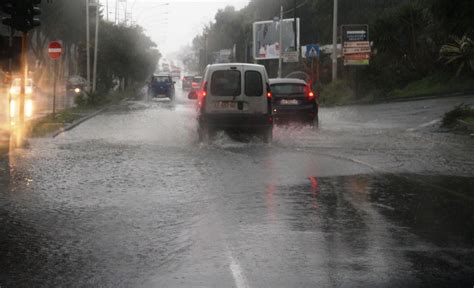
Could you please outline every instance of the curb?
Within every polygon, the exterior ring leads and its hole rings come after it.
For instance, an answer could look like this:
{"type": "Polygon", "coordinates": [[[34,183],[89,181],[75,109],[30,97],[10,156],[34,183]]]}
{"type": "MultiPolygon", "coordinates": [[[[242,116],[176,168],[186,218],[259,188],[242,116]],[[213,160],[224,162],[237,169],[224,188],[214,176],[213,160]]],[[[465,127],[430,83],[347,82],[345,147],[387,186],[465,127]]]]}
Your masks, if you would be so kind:
{"type": "Polygon", "coordinates": [[[78,126],[84,122],[90,119],[107,110],[110,106],[106,107],[105,107],[93,113],[83,117],[72,123],[62,128],[58,131],[53,134],[52,137],[53,138],[54,138],[63,133],[69,131],[78,126]]]}
{"type": "Polygon", "coordinates": [[[455,97],[466,97],[474,95],[474,91],[467,91],[465,92],[456,92],[443,94],[421,95],[410,97],[384,98],[386,99],[371,100],[351,102],[341,104],[325,105],[321,107],[338,107],[345,106],[368,105],[373,105],[391,103],[407,102],[427,100],[448,98],[455,97]]]}
{"type": "MultiPolygon", "coordinates": [[[[93,113],[83,117],[72,123],[62,128],[58,131],[53,133],[52,138],[55,138],[61,134],[65,132],[69,131],[78,126],[84,122],[90,119],[107,110],[111,107],[118,104],[116,104],[110,104],[105,107],[93,113]]],[[[121,100],[117,103],[120,105],[126,103],[129,99],[130,98],[125,98],[121,100]]]]}

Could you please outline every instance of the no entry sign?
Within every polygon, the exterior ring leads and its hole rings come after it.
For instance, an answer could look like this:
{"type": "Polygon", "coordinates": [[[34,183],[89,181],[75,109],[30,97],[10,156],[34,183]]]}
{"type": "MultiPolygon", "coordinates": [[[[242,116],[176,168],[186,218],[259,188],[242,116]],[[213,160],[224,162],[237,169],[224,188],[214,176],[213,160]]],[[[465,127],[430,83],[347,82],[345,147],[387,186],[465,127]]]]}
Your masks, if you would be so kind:
{"type": "Polygon", "coordinates": [[[58,41],[51,41],[48,47],[48,53],[51,59],[56,60],[60,58],[63,52],[61,43],[58,41]]]}

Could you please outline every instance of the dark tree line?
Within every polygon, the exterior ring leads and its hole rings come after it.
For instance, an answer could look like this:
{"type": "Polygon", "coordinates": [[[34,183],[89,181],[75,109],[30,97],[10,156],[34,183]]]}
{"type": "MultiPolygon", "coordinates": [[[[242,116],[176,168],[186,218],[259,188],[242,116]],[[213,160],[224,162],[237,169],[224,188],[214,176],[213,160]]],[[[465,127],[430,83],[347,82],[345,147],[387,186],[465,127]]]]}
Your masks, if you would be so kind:
{"type": "MultiPolygon", "coordinates": [[[[37,83],[52,73],[47,73],[52,66],[46,52],[49,41],[54,40],[62,40],[64,52],[61,62],[61,73],[65,78],[74,75],[86,76],[86,20],[86,1],[74,0],[62,0],[49,2],[43,1],[41,5],[41,26],[30,33],[30,66],[34,72],[37,83]]],[[[156,44],[146,35],[141,27],[120,25],[105,21],[102,16],[102,11],[98,11],[100,15],[100,22],[98,60],[98,81],[97,86],[100,92],[106,92],[112,87],[114,79],[119,79],[128,84],[145,81],[148,76],[153,73],[161,55],[157,49],[156,44]]],[[[90,28],[90,34],[91,64],[93,57],[96,8],[90,7],[90,14],[91,21],[90,28]]]]}
{"type": "MultiPolygon", "coordinates": [[[[440,48],[447,43],[452,42],[454,37],[461,37],[474,32],[474,0],[339,0],[338,24],[370,24],[370,39],[373,43],[374,54],[369,67],[341,67],[340,78],[359,83],[357,87],[363,90],[372,89],[383,91],[389,91],[436,73],[445,73],[451,76],[456,68],[440,61],[440,48]]],[[[252,42],[252,23],[256,21],[270,20],[279,15],[280,1],[268,0],[251,0],[247,7],[239,11],[229,7],[218,11],[213,22],[208,24],[200,35],[196,36],[192,42],[196,58],[202,57],[203,50],[209,53],[224,49],[230,49],[235,43],[237,48],[236,61],[245,61],[252,62],[250,50],[252,42]]],[[[297,0],[296,16],[301,19],[301,45],[313,43],[330,44],[332,40],[333,0],[297,0]]],[[[286,12],[285,18],[294,17],[295,0],[282,0],[286,12]]],[[[330,81],[330,59],[327,57],[323,59],[323,80],[330,81]]],[[[263,62],[269,69],[270,74],[274,74],[276,66],[271,60],[263,62]]],[[[287,69],[300,69],[301,67],[291,66],[287,69]]],[[[470,73],[467,64],[465,72],[470,73]]]]}

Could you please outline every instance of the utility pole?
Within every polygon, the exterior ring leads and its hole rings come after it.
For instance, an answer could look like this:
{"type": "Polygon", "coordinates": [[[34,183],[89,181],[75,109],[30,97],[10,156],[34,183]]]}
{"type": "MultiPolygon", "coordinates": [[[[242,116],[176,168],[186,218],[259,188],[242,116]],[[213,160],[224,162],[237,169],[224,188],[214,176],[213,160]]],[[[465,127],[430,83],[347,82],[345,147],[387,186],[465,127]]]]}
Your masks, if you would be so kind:
{"type": "Polygon", "coordinates": [[[283,5],[281,5],[280,10],[279,32],[279,53],[278,72],[278,78],[282,78],[282,69],[283,45],[282,41],[283,37],[282,38],[283,24],[283,5]]]}
{"type": "Polygon", "coordinates": [[[94,54],[93,73],[93,77],[92,92],[96,92],[97,73],[98,51],[99,31],[99,26],[100,22],[99,13],[100,6],[98,2],[96,5],[96,20],[95,31],[94,54]]]}
{"type": "Polygon", "coordinates": [[[293,25],[294,33],[294,43],[295,51],[298,51],[297,34],[297,0],[294,0],[294,21],[293,25]]]}
{"type": "Polygon", "coordinates": [[[87,77],[87,82],[86,89],[89,93],[90,89],[90,82],[91,78],[90,71],[90,28],[89,22],[90,22],[89,16],[90,0],[86,0],[86,58],[87,56],[86,65],[86,69],[87,69],[86,73],[87,77]]]}
{"type": "Polygon", "coordinates": [[[126,27],[127,24],[127,2],[126,0],[122,0],[125,2],[124,7],[124,23],[126,27]]]}
{"type": "Polygon", "coordinates": [[[118,5],[119,0],[116,0],[115,3],[115,24],[118,24],[119,19],[118,10],[119,12],[118,5]]]}
{"type": "Polygon", "coordinates": [[[333,41],[332,62],[332,81],[336,81],[337,79],[337,28],[338,4],[338,0],[334,0],[333,19],[333,41]]]}
{"type": "Polygon", "coordinates": [[[109,22],[109,0],[106,0],[106,21],[109,22]]]}
{"type": "MultiPolygon", "coordinates": [[[[25,103],[26,85],[28,77],[28,63],[27,59],[28,45],[28,32],[22,32],[22,37],[21,60],[21,84],[20,93],[19,114],[19,118],[20,128],[23,129],[25,121],[25,103]]],[[[18,134],[22,137],[23,131],[18,134]]]]}

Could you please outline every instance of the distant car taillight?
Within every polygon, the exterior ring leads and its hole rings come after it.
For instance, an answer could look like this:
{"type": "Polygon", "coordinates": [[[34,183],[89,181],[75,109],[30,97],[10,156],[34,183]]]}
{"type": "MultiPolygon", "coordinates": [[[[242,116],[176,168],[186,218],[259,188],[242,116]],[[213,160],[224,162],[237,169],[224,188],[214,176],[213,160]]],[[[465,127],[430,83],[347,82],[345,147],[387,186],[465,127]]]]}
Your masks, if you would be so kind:
{"type": "Polygon", "coordinates": [[[307,86],[305,89],[307,97],[308,100],[310,101],[314,100],[315,96],[315,93],[307,86]]]}
{"type": "Polygon", "coordinates": [[[271,88],[269,84],[267,82],[266,85],[266,91],[267,91],[266,95],[267,99],[271,100],[273,95],[271,91],[271,88]]]}

